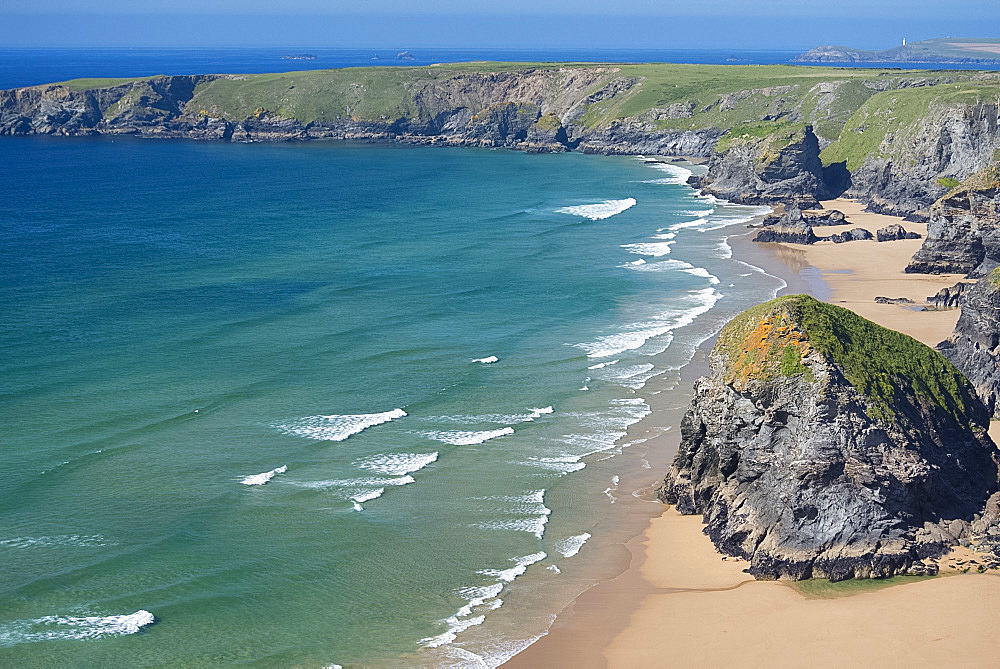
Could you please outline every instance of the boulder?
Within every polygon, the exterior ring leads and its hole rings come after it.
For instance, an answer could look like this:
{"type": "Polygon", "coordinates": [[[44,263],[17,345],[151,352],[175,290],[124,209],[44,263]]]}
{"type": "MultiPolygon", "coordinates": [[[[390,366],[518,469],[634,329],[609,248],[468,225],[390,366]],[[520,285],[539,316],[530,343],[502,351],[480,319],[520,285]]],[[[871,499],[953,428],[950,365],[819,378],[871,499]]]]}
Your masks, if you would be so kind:
{"type": "Polygon", "coordinates": [[[902,225],[895,223],[880,229],[876,231],[876,238],[878,242],[883,242],[910,239],[918,239],[922,236],[917,233],[907,231],[902,225]]]}
{"type": "Polygon", "coordinates": [[[842,243],[854,241],[869,240],[873,238],[873,235],[868,230],[861,228],[854,228],[852,230],[837,234],[832,235],[829,239],[835,243],[842,243]]]}

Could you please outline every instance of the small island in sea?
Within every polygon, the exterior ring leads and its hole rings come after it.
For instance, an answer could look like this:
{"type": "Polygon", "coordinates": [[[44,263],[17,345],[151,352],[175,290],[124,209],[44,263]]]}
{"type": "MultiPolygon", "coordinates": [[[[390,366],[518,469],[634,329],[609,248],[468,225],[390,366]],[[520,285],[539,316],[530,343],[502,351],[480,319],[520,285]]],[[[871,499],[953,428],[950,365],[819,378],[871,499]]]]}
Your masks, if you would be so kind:
{"type": "MultiPolygon", "coordinates": [[[[553,666],[693,664],[940,663],[961,653],[988,662],[995,645],[988,610],[1000,603],[1000,451],[995,444],[1000,388],[1000,75],[992,72],[727,65],[475,62],[419,67],[78,79],[0,91],[0,140],[28,153],[115,147],[96,174],[153,198],[163,193],[131,175],[161,174],[157,151],[185,166],[170,183],[213,207],[149,213],[157,224],[97,257],[127,264],[136,248],[148,249],[117,291],[168,269],[134,305],[178,326],[177,301],[205,299],[204,321],[180,333],[146,322],[156,345],[128,347],[165,355],[154,379],[185,390],[174,352],[219,368],[218,393],[140,419],[229,468],[199,489],[200,461],[183,468],[184,495],[211,501],[212,532],[235,532],[250,523],[263,552],[291,525],[315,552],[357,551],[324,570],[307,564],[286,579],[289,586],[329,576],[322,596],[343,597],[348,638],[283,650],[289,664],[553,666]],[[396,621],[393,598],[413,593],[427,617],[396,621]],[[372,652],[367,620],[351,608],[371,607],[381,633],[400,635],[372,652]],[[542,286],[534,301],[579,294],[584,305],[550,302],[536,315],[523,295],[542,286]],[[278,162],[264,180],[240,166],[258,153],[278,162]],[[355,179],[338,199],[326,195],[337,179],[355,179]],[[413,203],[388,195],[381,180],[406,190],[413,203]],[[237,406],[233,422],[197,429],[237,406]],[[447,190],[475,176],[476,193],[447,190]],[[279,366],[243,379],[264,358],[279,366]],[[176,264],[190,272],[165,290],[176,264]],[[583,178],[598,196],[569,191],[583,178]],[[480,552],[467,562],[455,557],[473,543],[480,552]],[[530,198],[519,179],[534,168],[530,198]],[[235,448],[231,432],[260,450],[235,448]],[[450,584],[441,563],[466,580],[450,584]],[[389,165],[413,160],[390,179],[389,165]]],[[[153,644],[191,623],[189,583],[168,598],[157,583],[131,614],[25,613],[7,624],[17,659],[33,660],[29,644],[87,638],[98,661],[108,638],[153,644]]],[[[79,374],[131,379],[134,362],[111,375],[102,365],[107,332],[59,323],[45,331],[53,366],[67,365],[67,347],[94,357],[79,374]]],[[[62,253],[67,223],[19,196],[12,237],[29,254],[38,234],[62,253]]],[[[220,607],[241,611],[292,557],[270,552],[231,581],[252,584],[236,598],[222,585],[220,607]]],[[[139,442],[100,421],[82,459],[131,454],[139,442]]],[[[57,546],[103,550],[112,539],[82,532],[5,540],[4,547],[57,546]]],[[[72,228],[84,246],[119,234],[140,216],[107,206],[112,231],[72,228]]],[[[24,394],[65,408],[76,400],[55,380],[24,394]]],[[[80,285],[96,294],[114,267],[90,258],[80,285]]],[[[202,555],[204,542],[183,517],[169,528],[202,555]]],[[[50,487],[76,503],[75,464],[50,487]]],[[[32,314],[46,323],[61,312],[41,296],[32,314]]],[[[144,483],[147,469],[128,460],[121,468],[144,483]]],[[[74,203],[48,177],[53,202],[74,203]]],[[[237,659],[258,661],[270,651],[248,648],[237,659]]],[[[132,316],[109,306],[112,321],[132,316]]],[[[211,645],[198,659],[226,653],[211,645]]]]}

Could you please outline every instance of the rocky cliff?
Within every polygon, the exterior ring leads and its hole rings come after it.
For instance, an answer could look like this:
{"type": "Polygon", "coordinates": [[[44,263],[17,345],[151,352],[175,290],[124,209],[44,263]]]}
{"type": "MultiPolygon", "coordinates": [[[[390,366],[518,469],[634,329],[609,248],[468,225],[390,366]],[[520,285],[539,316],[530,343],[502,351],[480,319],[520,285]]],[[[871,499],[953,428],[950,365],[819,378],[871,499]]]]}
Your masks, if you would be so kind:
{"type": "Polygon", "coordinates": [[[929,219],[931,206],[953,186],[988,166],[1000,147],[1000,133],[998,129],[997,82],[993,75],[982,75],[991,77],[975,83],[943,83],[909,87],[881,92],[868,99],[846,124],[838,140],[824,150],[823,157],[826,162],[844,161],[851,174],[851,183],[846,195],[865,201],[872,211],[924,220],[929,219]]]}
{"type": "Polygon", "coordinates": [[[728,140],[724,151],[714,153],[709,163],[707,176],[700,181],[701,190],[733,202],[753,204],[786,202],[803,208],[819,207],[818,200],[838,196],[843,189],[838,187],[847,180],[832,176],[832,169],[825,170],[820,158],[819,142],[811,126],[794,125],[784,132],[778,131],[764,137],[736,136],[728,140]]]}
{"type": "Polygon", "coordinates": [[[964,293],[961,306],[962,311],[954,332],[950,338],[938,347],[941,351],[969,380],[993,417],[1000,420],[1000,346],[1000,269],[995,269],[964,293]]]}
{"type": "Polygon", "coordinates": [[[933,205],[926,239],[905,270],[911,273],[965,273],[974,278],[983,276],[1000,264],[1000,167],[993,165],[979,172],[933,205]]]}
{"type": "Polygon", "coordinates": [[[965,378],[940,354],[906,336],[875,325],[846,310],[803,296],[790,296],[763,304],[737,317],[724,328],[710,356],[711,374],[696,381],[693,403],[681,423],[681,447],[660,491],[661,498],[685,514],[703,514],[707,533],[721,552],[749,560],[749,573],[760,579],[826,577],[832,580],[934,571],[921,560],[940,554],[959,539],[998,487],[998,451],[985,432],[990,416],[965,378]]]}
{"type": "Polygon", "coordinates": [[[950,189],[947,179],[960,181],[984,165],[1000,145],[997,130],[998,73],[933,73],[780,66],[725,66],[654,64],[591,65],[472,63],[425,67],[357,68],[280,73],[77,80],[0,92],[0,134],[125,134],[248,142],[332,138],[442,145],[501,147],[540,152],[574,150],[610,154],[691,155],[711,158],[705,189],[739,202],[769,203],[791,200],[803,207],[843,191],[867,201],[873,209],[924,217],[931,203],[950,189]]]}

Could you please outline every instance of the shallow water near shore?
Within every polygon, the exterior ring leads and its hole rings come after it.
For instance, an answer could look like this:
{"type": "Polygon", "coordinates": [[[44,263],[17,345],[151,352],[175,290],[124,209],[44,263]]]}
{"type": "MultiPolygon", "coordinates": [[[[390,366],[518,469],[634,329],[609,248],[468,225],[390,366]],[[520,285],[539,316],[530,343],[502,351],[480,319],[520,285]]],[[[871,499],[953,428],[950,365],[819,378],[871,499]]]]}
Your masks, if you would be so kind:
{"type": "Polygon", "coordinates": [[[0,663],[22,666],[115,664],[213,666],[247,662],[313,665],[420,661],[497,664],[542,632],[559,605],[600,575],[602,549],[616,544],[624,506],[640,507],[631,482],[655,478],[645,440],[677,428],[670,404],[683,405],[678,371],[733,313],[773,295],[782,282],[733,256],[725,238],[761,210],[718,203],[683,185],[688,170],[639,158],[320,143],[262,146],[130,140],[21,138],[6,140],[0,173],[8,195],[0,205],[0,350],[0,416],[7,427],[0,485],[0,597],[0,663]]]}

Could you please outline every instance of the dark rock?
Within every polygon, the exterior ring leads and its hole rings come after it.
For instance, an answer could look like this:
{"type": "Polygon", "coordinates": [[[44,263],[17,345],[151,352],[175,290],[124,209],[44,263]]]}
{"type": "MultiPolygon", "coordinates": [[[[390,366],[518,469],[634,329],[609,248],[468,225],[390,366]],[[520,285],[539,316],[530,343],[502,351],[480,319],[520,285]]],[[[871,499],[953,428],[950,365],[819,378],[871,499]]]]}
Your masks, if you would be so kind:
{"type": "Polygon", "coordinates": [[[885,304],[914,304],[913,300],[903,297],[892,298],[880,296],[874,298],[874,303],[885,304]]]}
{"type": "Polygon", "coordinates": [[[981,190],[966,190],[943,199],[934,206],[923,245],[904,270],[909,273],[960,273],[982,275],[976,270],[989,259],[989,265],[995,266],[1000,258],[1000,237],[996,234],[1000,229],[1000,189],[993,188],[981,190]],[[985,240],[989,241],[990,246],[988,251],[985,240]]]}
{"type": "Polygon", "coordinates": [[[842,243],[854,241],[870,240],[873,239],[873,235],[868,230],[861,228],[854,228],[852,230],[837,234],[832,235],[829,239],[835,243],[842,243]]]}
{"type": "Polygon", "coordinates": [[[926,301],[937,308],[955,308],[961,305],[962,297],[971,285],[963,282],[958,282],[954,286],[941,289],[933,296],[926,297],[926,301]]]}
{"type": "Polygon", "coordinates": [[[1000,419],[1000,345],[1000,270],[995,270],[973,286],[959,283],[958,298],[948,297],[946,306],[954,306],[960,299],[962,311],[955,329],[946,346],[941,346],[940,350],[970,381],[994,418],[1000,419]]]}
{"type": "Polygon", "coordinates": [[[789,203],[800,208],[819,208],[819,200],[836,195],[824,180],[823,166],[819,156],[819,142],[809,125],[800,134],[791,138],[735,138],[724,153],[713,155],[709,163],[709,173],[701,182],[701,188],[706,192],[734,202],[749,204],[789,203]]]}
{"type": "Polygon", "coordinates": [[[694,399],[681,424],[681,446],[658,495],[684,514],[702,514],[706,531],[720,552],[750,560],[749,572],[759,579],[827,577],[833,580],[935,571],[920,561],[944,554],[997,490],[999,452],[986,433],[990,416],[960,372],[938,353],[904,335],[881,328],[848,311],[804,296],[790,296],[756,307],[735,318],[723,330],[710,355],[711,374],[696,381],[694,399]]]}
{"type": "Polygon", "coordinates": [[[769,216],[765,218],[765,225],[754,238],[754,242],[778,242],[802,244],[811,244],[819,241],[812,228],[804,217],[802,211],[797,208],[791,208],[779,217],[769,216]]]}
{"type": "Polygon", "coordinates": [[[917,233],[907,231],[899,223],[894,223],[876,231],[876,238],[878,242],[895,241],[909,239],[918,239],[922,236],[917,233]]]}

